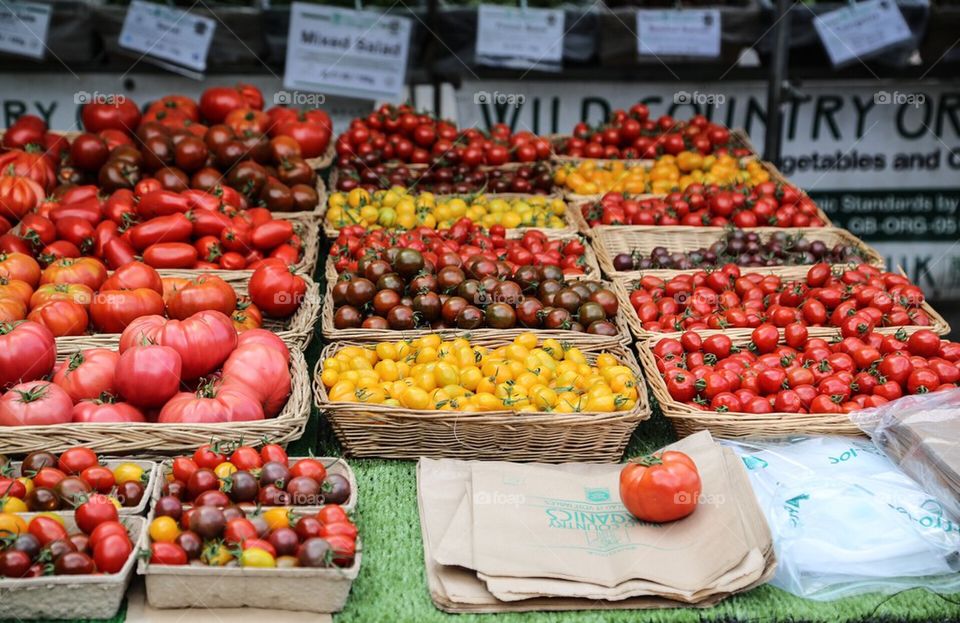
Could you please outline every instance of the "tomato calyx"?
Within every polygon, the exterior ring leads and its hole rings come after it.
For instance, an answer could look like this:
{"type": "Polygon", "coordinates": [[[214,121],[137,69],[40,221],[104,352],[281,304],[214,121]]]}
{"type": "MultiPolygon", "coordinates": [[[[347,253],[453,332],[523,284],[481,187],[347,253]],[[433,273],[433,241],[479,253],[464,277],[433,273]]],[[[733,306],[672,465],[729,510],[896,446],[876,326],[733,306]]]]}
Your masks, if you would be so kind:
{"type": "Polygon", "coordinates": [[[10,389],[20,396],[20,401],[24,403],[29,403],[41,400],[46,394],[48,387],[47,385],[37,385],[32,388],[27,390],[22,390],[10,389]]]}

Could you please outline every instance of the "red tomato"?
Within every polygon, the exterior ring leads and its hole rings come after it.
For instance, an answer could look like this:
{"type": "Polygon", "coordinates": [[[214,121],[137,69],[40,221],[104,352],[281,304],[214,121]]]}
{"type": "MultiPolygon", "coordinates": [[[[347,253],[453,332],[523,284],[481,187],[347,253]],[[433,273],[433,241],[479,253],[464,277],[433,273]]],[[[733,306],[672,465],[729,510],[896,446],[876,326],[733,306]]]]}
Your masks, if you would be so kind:
{"type": "Polygon", "coordinates": [[[98,496],[92,497],[77,508],[75,518],[78,527],[86,534],[91,534],[96,527],[100,524],[108,521],[113,522],[118,521],[118,515],[117,508],[110,499],[105,496],[98,496]]]}
{"type": "Polygon", "coordinates": [[[0,426],[36,426],[68,423],[72,417],[73,403],[69,396],[57,385],[44,381],[32,381],[14,386],[0,398],[0,426]]]}
{"type": "Polygon", "coordinates": [[[77,475],[84,471],[85,469],[99,465],[98,457],[91,449],[82,447],[76,447],[67,450],[60,456],[57,467],[67,475],[77,475]]]}
{"type": "Polygon", "coordinates": [[[663,523],[683,518],[694,512],[701,492],[701,480],[695,464],[690,457],[680,452],[668,451],[650,457],[637,463],[629,463],[622,470],[620,476],[620,498],[629,511],[640,520],[656,523],[663,523]]]}
{"type": "Polygon", "coordinates": [[[275,259],[266,259],[254,272],[250,279],[248,288],[251,299],[255,305],[267,315],[283,318],[291,315],[298,309],[306,293],[307,287],[306,281],[300,276],[295,274],[285,262],[275,259]]]}

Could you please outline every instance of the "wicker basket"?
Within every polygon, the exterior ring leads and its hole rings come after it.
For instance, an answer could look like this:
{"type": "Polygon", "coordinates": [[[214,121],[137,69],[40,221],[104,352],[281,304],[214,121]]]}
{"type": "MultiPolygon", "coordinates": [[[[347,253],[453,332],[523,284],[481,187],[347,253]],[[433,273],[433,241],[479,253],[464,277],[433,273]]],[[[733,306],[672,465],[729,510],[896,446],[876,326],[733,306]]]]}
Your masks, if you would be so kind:
{"type": "MultiPolygon", "coordinates": [[[[551,242],[557,240],[565,242],[579,238],[584,245],[582,274],[565,274],[566,279],[598,280],[602,278],[600,267],[594,248],[582,233],[555,233],[558,230],[530,228],[525,230],[509,230],[508,239],[520,239],[526,231],[542,232],[551,242]]],[[[335,259],[332,253],[327,256],[325,274],[329,277],[331,273],[330,266],[335,264],[335,259]]]]}
{"type": "MultiPolygon", "coordinates": [[[[288,319],[274,319],[264,318],[263,327],[277,334],[289,346],[301,349],[305,348],[312,338],[316,321],[320,311],[321,300],[319,286],[309,275],[303,274],[302,278],[307,282],[307,290],[299,309],[288,319]]],[[[233,271],[159,270],[161,277],[168,277],[194,279],[200,275],[213,275],[221,278],[234,288],[240,296],[248,294],[248,287],[251,271],[233,271]]],[[[97,333],[88,335],[57,337],[58,350],[62,352],[75,351],[81,349],[101,347],[116,343],[120,334],[97,333]]]]}
{"type": "MultiPolygon", "coordinates": [[[[664,335],[644,329],[630,302],[629,296],[639,278],[645,275],[653,275],[666,280],[680,274],[690,274],[697,271],[679,271],[659,269],[655,270],[622,273],[612,280],[614,291],[618,297],[620,310],[626,312],[628,325],[633,335],[639,340],[664,335]]],[[[874,328],[875,333],[894,335],[902,331],[908,335],[924,329],[929,329],[941,336],[949,335],[951,329],[949,324],[925,299],[920,307],[929,317],[931,321],[930,326],[912,325],[897,325],[874,328]]],[[[804,281],[810,267],[802,266],[793,267],[766,267],[750,268],[749,272],[777,275],[784,281],[791,280],[804,281]]],[[[734,328],[719,330],[696,330],[703,335],[718,333],[724,333],[731,336],[737,335],[749,337],[752,332],[751,328],[734,328]]],[[[808,327],[808,337],[831,337],[836,334],[838,328],[829,326],[808,327]]],[[[783,329],[778,330],[783,336],[783,329]]]]}
{"type": "MultiPolygon", "coordinates": [[[[137,563],[138,545],[146,531],[144,518],[136,516],[122,516],[121,521],[127,528],[134,547],[120,571],[114,574],[74,575],[57,575],[32,578],[0,578],[0,618],[19,621],[28,619],[67,620],[109,619],[117,615],[137,563]]],[[[62,514],[65,526],[71,532],[77,531],[74,515],[62,514]]],[[[22,513],[23,519],[28,522],[39,513],[22,513]]]]}
{"type": "MultiPolygon", "coordinates": [[[[342,457],[309,457],[322,462],[326,468],[328,474],[334,474],[342,476],[347,480],[350,486],[350,495],[347,501],[339,505],[349,512],[355,511],[358,501],[358,488],[354,472],[342,457]]],[[[151,494],[144,497],[144,501],[149,498],[151,509],[163,494],[163,487],[168,477],[172,477],[172,460],[165,460],[156,467],[160,477],[156,478],[156,482],[147,489],[151,494]]],[[[319,510],[322,505],[306,505],[302,506],[290,506],[285,508],[303,513],[319,510]]],[[[264,506],[251,502],[241,502],[236,505],[247,511],[264,506]]],[[[306,457],[289,457],[291,467],[298,459],[306,457]]],[[[184,509],[189,508],[192,504],[184,503],[184,509]]]]}
{"type": "Polygon", "coordinates": [[[295,232],[300,236],[303,245],[302,256],[298,262],[293,265],[293,269],[312,276],[316,269],[319,255],[320,237],[317,217],[311,213],[297,212],[291,213],[283,219],[293,223],[295,232]]]}
{"type": "MultiPolygon", "coordinates": [[[[703,411],[691,406],[674,400],[669,394],[662,374],[657,367],[652,349],[659,340],[668,337],[676,337],[680,334],[665,334],[636,342],[640,361],[654,397],[659,404],[664,415],[672,424],[678,436],[683,437],[706,429],[716,438],[737,438],[755,436],[780,436],[796,434],[849,435],[862,435],[860,428],[852,422],[847,414],[809,414],[787,413],[753,414],[734,412],[723,413],[712,411],[703,411]]],[[[735,345],[744,346],[750,341],[749,335],[728,334],[735,345]]]]}
{"type": "MultiPolygon", "coordinates": [[[[614,268],[613,259],[617,254],[637,252],[646,258],[655,247],[661,246],[672,252],[687,252],[702,248],[706,248],[725,237],[727,231],[717,228],[677,227],[651,227],[639,229],[632,227],[610,227],[597,230],[593,238],[592,244],[601,267],[607,277],[619,277],[636,271],[618,271],[614,268]]],[[[859,250],[865,263],[881,268],[885,267],[885,261],[880,253],[846,230],[835,228],[809,228],[803,229],[766,227],[747,230],[756,233],[765,241],[776,232],[804,238],[811,241],[821,241],[831,248],[837,244],[851,245],[859,250]]]]}
{"type": "MultiPolygon", "coordinates": [[[[557,149],[561,142],[571,138],[569,135],[557,134],[552,134],[547,137],[550,142],[554,152],[552,159],[555,162],[561,164],[571,162],[575,163],[588,158],[562,155],[557,153],[557,149]]],[[[753,146],[745,130],[741,129],[730,129],[731,140],[730,143],[735,148],[743,148],[748,150],[755,156],[759,157],[759,153],[753,146]]],[[[650,167],[655,160],[651,159],[636,159],[627,161],[631,162],[649,164],[650,167]]],[[[612,159],[597,158],[592,158],[595,160],[604,161],[612,159]]]]}
{"type": "MultiPolygon", "coordinates": [[[[400,331],[388,329],[337,329],[334,324],[334,314],[333,289],[338,280],[338,275],[332,261],[328,260],[326,270],[326,282],[327,286],[321,310],[321,328],[323,336],[329,340],[351,340],[367,343],[379,341],[389,341],[408,340],[430,334],[438,334],[447,340],[456,337],[467,337],[472,339],[490,337],[510,340],[524,332],[533,331],[542,339],[553,338],[580,346],[584,345],[629,344],[632,340],[629,328],[629,311],[623,308],[622,300],[614,321],[618,330],[617,336],[602,336],[565,330],[530,329],[523,326],[512,329],[499,329],[483,328],[470,330],[456,329],[421,329],[400,331]]],[[[605,282],[612,291],[616,292],[614,284],[605,282]]]]}
{"type": "MultiPolygon", "coordinates": [[[[645,387],[638,382],[639,396],[636,407],[628,412],[560,414],[552,413],[524,414],[507,411],[472,413],[440,411],[422,411],[360,403],[331,403],[319,378],[323,360],[351,342],[339,342],[327,346],[318,361],[314,374],[314,397],[316,405],[325,412],[347,456],[374,457],[415,460],[423,456],[478,460],[530,461],[555,463],[562,462],[619,462],[636,426],[651,415],[645,387]]],[[[608,352],[632,369],[640,380],[640,368],[627,346],[611,346],[580,346],[588,360],[593,362],[599,353],[608,352]]],[[[494,345],[506,343],[505,337],[488,337],[471,340],[475,343],[494,345]]]]}
{"type": "MultiPolygon", "coordinates": [[[[525,227],[506,229],[507,237],[519,237],[526,231],[530,229],[536,229],[550,235],[563,235],[589,232],[589,227],[581,214],[573,209],[569,202],[565,202],[566,207],[564,217],[565,227],[556,229],[546,228],[531,228],[525,227]]],[[[483,196],[493,199],[521,199],[531,197],[561,198],[559,195],[534,195],[514,193],[490,193],[483,196]]],[[[325,219],[322,224],[325,235],[328,239],[336,239],[341,231],[325,219]]],[[[437,195],[438,201],[446,198],[455,197],[459,195],[437,195]]]]}
{"type": "MultiPolygon", "coordinates": [[[[154,454],[192,451],[214,438],[229,441],[265,439],[282,444],[301,438],[310,414],[310,382],[306,363],[302,351],[291,348],[291,396],[277,417],[258,421],[215,424],[104,423],[72,423],[42,426],[24,426],[0,427],[0,446],[5,453],[17,455],[40,451],[59,453],[76,446],[88,447],[99,454],[119,454],[139,451],[154,454]]],[[[83,348],[101,347],[105,344],[90,344],[83,348]]],[[[117,347],[116,339],[110,346],[117,347]]]]}
{"type": "Polygon", "coordinates": [[[331,140],[324,154],[318,157],[305,159],[308,164],[318,173],[322,172],[329,168],[333,163],[336,156],[334,141],[331,140]]]}
{"type": "MultiPolygon", "coordinates": [[[[577,195],[564,190],[564,195],[573,210],[582,217],[582,207],[599,202],[606,193],[591,195],[577,195]]],[[[790,182],[783,175],[773,164],[764,161],[763,165],[774,182],[795,187],[801,194],[807,195],[800,187],[790,182]]],[[[594,225],[590,229],[595,232],[606,229],[620,229],[628,227],[640,231],[659,229],[658,226],[594,225]]],[[[816,206],[817,215],[824,223],[824,227],[831,228],[835,226],[820,206],[816,206]]],[[[714,230],[718,231],[722,229],[717,227],[685,226],[669,226],[673,229],[680,229],[709,231],[714,230]]],[[[642,199],[667,196],[662,194],[644,193],[632,197],[642,199]]],[[[742,161],[756,159],[752,156],[743,157],[742,161]]],[[[652,162],[650,161],[636,161],[640,162],[652,162]]],[[[744,228],[748,231],[752,228],[744,228]]]]}

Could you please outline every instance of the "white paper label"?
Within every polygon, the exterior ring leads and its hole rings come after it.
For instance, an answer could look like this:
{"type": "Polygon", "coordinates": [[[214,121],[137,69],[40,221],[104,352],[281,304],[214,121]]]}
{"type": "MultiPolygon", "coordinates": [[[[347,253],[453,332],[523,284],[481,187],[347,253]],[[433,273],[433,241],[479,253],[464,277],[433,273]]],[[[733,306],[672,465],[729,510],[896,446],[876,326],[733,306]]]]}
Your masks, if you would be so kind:
{"type": "Polygon", "coordinates": [[[133,0],[130,4],[125,18],[119,41],[122,47],[150,56],[201,72],[206,70],[207,56],[216,26],[214,19],[176,8],[138,0],[133,0]]]}
{"type": "Polygon", "coordinates": [[[480,4],[478,15],[478,24],[475,47],[477,56],[521,59],[537,62],[560,62],[562,58],[564,30],[564,14],[562,10],[554,9],[523,8],[480,4]]]}
{"type": "Polygon", "coordinates": [[[285,88],[368,99],[400,100],[403,91],[408,57],[411,22],[408,18],[371,11],[359,11],[301,3],[292,3],[284,81],[285,88]]]}
{"type": "Polygon", "coordinates": [[[4,52],[38,59],[42,59],[45,54],[48,29],[52,11],[51,5],[28,2],[0,2],[0,51],[4,52]]]}
{"type": "Polygon", "coordinates": [[[639,55],[716,57],[720,55],[721,32],[720,13],[719,9],[666,9],[662,10],[648,9],[637,10],[637,42],[639,55]]]}
{"type": "Polygon", "coordinates": [[[814,26],[833,64],[842,65],[858,58],[864,58],[907,40],[911,37],[911,32],[901,12],[893,0],[866,0],[817,16],[814,20],[814,26]]]}

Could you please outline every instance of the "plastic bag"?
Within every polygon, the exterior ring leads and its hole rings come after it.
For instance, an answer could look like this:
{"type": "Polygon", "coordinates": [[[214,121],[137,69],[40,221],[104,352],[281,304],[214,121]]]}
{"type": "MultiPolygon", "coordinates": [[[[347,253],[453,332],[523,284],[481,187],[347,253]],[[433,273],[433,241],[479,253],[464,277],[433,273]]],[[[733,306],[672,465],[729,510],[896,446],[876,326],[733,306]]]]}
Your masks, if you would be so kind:
{"type": "Polygon", "coordinates": [[[908,396],[882,406],[852,414],[851,419],[870,436],[876,447],[882,451],[898,466],[924,489],[939,499],[952,517],[960,520],[960,432],[960,389],[908,396]]]}
{"type": "Polygon", "coordinates": [[[825,601],[868,592],[894,592],[916,586],[944,592],[960,588],[960,526],[945,513],[942,505],[911,480],[868,440],[845,437],[799,437],[776,440],[723,441],[741,456],[773,535],[779,567],[771,584],[798,596],[825,601]]]}

